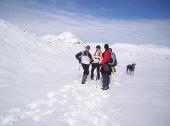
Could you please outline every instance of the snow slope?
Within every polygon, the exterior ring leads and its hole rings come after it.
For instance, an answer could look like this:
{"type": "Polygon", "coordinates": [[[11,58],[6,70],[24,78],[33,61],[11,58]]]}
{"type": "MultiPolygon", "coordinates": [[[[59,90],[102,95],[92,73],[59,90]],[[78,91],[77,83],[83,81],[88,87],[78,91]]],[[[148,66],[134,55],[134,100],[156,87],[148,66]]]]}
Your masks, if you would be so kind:
{"type": "MultiPolygon", "coordinates": [[[[111,46],[116,54],[118,59],[118,65],[116,74],[112,75],[112,79],[110,89],[106,91],[101,90],[101,81],[92,81],[88,78],[86,85],[81,85],[82,70],[74,56],[74,55],[85,48],[79,44],[44,43],[34,35],[11,24],[0,19],[0,125],[5,126],[11,125],[16,126],[42,126],[46,125],[55,126],[134,126],[169,126],[170,110],[170,104],[169,100],[170,94],[169,76],[170,68],[170,48],[160,47],[149,45],[138,45],[122,44],[116,43],[111,46]],[[126,65],[134,62],[137,64],[134,77],[125,74],[126,65]]],[[[91,52],[94,53],[96,44],[91,44],[91,52]]],[[[102,46],[103,46],[103,43],[97,43],[102,46]]]]}

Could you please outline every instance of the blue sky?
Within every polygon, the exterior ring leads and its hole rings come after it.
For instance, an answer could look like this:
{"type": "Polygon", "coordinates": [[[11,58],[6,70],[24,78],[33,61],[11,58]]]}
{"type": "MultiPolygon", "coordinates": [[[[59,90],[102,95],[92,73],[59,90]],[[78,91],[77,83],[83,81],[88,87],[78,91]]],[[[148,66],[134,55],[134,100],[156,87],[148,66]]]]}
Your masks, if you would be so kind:
{"type": "Polygon", "coordinates": [[[153,19],[165,18],[169,18],[170,16],[170,1],[168,0],[59,0],[52,2],[47,1],[49,0],[43,0],[42,4],[45,4],[49,6],[54,7],[61,9],[64,9],[69,11],[78,12],[76,11],[81,12],[91,15],[101,17],[111,18],[128,19],[134,19],[139,18],[150,19],[155,18],[153,19]]]}
{"type": "Polygon", "coordinates": [[[132,43],[139,44],[152,44],[168,46],[170,47],[170,2],[167,0],[0,0],[0,18],[8,21],[35,33],[39,36],[47,34],[59,34],[62,32],[69,31],[75,33],[78,37],[84,41],[89,42],[105,42],[109,43],[116,42],[132,43]]]}

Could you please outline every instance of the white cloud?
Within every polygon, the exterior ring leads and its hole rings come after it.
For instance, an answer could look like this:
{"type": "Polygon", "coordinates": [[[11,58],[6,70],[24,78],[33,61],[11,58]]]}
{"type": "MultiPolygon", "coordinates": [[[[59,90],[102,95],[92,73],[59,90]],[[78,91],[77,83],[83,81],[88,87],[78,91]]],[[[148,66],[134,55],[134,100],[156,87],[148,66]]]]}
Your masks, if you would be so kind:
{"type": "Polygon", "coordinates": [[[155,44],[166,45],[170,46],[170,19],[150,20],[121,20],[107,19],[90,16],[82,13],[75,13],[57,9],[47,6],[37,5],[36,2],[31,0],[30,4],[22,4],[24,3],[19,4],[17,0],[11,4],[4,2],[0,5],[1,9],[0,10],[0,17],[8,20],[15,24],[29,29],[39,35],[50,34],[58,34],[65,31],[70,31],[76,34],[83,40],[92,42],[96,41],[109,42],[120,42],[141,43],[150,43],[155,44]]]}

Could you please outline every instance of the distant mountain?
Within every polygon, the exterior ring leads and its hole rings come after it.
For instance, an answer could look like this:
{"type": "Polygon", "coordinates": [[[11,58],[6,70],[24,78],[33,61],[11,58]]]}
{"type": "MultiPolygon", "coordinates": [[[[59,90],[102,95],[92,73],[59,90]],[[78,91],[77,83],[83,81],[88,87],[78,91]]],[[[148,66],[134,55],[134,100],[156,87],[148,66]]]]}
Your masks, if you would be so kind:
{"type": "Polygon", "coordinates": [[[41,40],[46,41],[52,44],[61,43],[65,43],[80,44],[81,42],[81,41],[77,36],[70,32],[65,32],[63,33],[62,33],[58,35],[47,35],[40,37],[41,40]]]}

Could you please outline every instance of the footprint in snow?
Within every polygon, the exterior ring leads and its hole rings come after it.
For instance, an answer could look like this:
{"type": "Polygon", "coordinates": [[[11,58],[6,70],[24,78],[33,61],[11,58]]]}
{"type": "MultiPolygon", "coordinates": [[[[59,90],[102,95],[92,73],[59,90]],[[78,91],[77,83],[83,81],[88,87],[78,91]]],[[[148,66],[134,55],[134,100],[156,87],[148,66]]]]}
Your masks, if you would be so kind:
{"type": "Polygon", "coordinates": [[[78,126],[79,125],[83,125],[82,122],[88,122],[85,124],[94,125],[105,126],[107,122],[108,118],[108,117],[102,110],[103,106],[104,108],[104,103],[107,98],[110,97],[110,94],[102,91],[101,89],[99,90],[96,89],[96,84],[97,86],[98,82],[92,83],[91,84],[87,83],[87,85],[81,85],[79,81],[75,80],[74,82],[69,85],[65,85],[64,88],[53,92],[48,93],[46,96],[47,100],[37,101],[28,104],[25,108],[25,109],[21,111],[20,109],[14,112],[9,113],[9,115],[1,119],[1,124],[5,125],[8,124],[13,124],[18,121],[25,118],[31,118],[34,122],[38,122],[43,120],[44,117],[50,115],[54,113],[63,113],[59,119],[65,121],[70,125],[78,126]],[[89,117],[91,118],[86,118],[89,117]]]}

